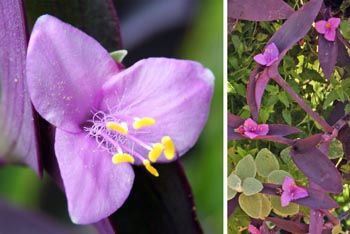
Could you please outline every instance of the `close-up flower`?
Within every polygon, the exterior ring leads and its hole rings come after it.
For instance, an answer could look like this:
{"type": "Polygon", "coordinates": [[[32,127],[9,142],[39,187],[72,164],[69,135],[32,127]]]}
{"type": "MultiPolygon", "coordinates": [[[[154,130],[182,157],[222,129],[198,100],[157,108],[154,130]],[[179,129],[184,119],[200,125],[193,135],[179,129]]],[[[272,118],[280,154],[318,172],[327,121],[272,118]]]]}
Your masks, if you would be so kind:
{"type": "Polygon", "coordinates": [[[323,34],[324,34],[325,39],[329,41],[335,41],[336,35],[336,30],[338,27],[340,23],[340,18],[331,17],[333,18],[329,18],[326,22],[325,20],[321,20],[315,23],[315,28],[318,33],[323,34]]]}
{"type": "Polygon", "coordinates": [[[239,133],[251,139],[253,139],[258,136],[263,136],[267,135],[269,131],[269,127],[268,124],[258,124],[253,120],[250,118],[248,118],[248,119],[244,121],[243,125],[234,130],[236,131],[235,132],[239,133]]]}
{"type": "Polygon", "coordinates": [[[299,186],[295,183],[294,179],[289,176],[286,176],[282,184],[282,189],[283,191],[281,197],[281,206],[283,207],[288,206],[290,202],[299,199],[304,198],[308,196],[308,193],[306,189],[299,186]]]}
{"type": "Polygon", "coordinates": [[[42,117],[56,127],[55,151],[68,203],[69,214],[73,222],[81,224],[93,223],[107,217],[121,206],[129,195],[134,179],[134,174],[131,164],[142,165],[154,176],[161,176],[152,164],[156,162],[164,163],[172,161],[187,152],[197,140],[207,120],[213,89],[213,73],[197,62],[163,58],[152,58],[141,60],[123,71],[103,47],[88,35],[52,16],[44,15],[39,18],[34,26],[28,46],[27,61],[27,79],[30,96],[35,108],[42,117]]]}
{"type": "Polygon", "coordinates": [[[264,52],[256,55],[255,54],[254,59],[258,64],[267,66],[271,66],[274,62],[278,60],[279,52],[279,51],[275,43],[269,43],[264,50],[264,52]]]}

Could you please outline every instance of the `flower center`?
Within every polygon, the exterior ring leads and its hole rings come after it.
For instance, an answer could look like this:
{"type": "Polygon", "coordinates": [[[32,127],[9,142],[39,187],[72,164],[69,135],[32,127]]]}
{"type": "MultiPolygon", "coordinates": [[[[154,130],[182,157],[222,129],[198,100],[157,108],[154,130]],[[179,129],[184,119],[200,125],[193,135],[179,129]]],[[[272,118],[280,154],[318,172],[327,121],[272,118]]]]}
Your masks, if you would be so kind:
{"type": "Polygon", "coordinates": [[[104,149],[112,155],[112,161],[114,164],[125,163],[134,163],[135,159],[141,161],[149,173],[157,177],[159,176],[158,171],[151,164],[157,161],[163,152],[166,159],[170,160],[174,158],[175,154],[175,147],[172,139],[168,136],[163,136],[159,142],[145,142],[137,137],[145,133],[146,133],[147,127],[154,125],[157,121],[155,119],[148,117],[136,117],[120,116],[109,114],[108,115],[101,111],[95,113],[91,121],[92,125],[83,129],[88,132],[88,135],[96,139],[96,141],[99,147],[104,149]],[[147,157],[142,156],[147,154],[147,157]]]}
{"type": "Polygon", "coordinates": [[[329,29],[330,27],[331,29],[331,24],[330,23],[326,23],[325,27],[329,29]]]}

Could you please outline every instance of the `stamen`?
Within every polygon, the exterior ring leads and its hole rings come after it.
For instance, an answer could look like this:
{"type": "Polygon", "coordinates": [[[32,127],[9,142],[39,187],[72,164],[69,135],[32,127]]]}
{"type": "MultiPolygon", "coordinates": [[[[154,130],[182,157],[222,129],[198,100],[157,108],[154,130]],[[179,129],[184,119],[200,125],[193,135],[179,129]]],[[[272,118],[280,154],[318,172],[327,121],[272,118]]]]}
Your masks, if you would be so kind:
{"type": "Polygon", "coordinates": [[[145,167],[148,171],[149,172],[156,177],[160,176],[159,175],[158,171],[151,165],[149,160],[145,159],[144,161],[143,159],[143,163],[145,167]]]}
{"type": "Polygon", "coordinates": [[[156,162],[159,157],[161,154],[164,147],[163,146],[161,143],[157,143],[153,145],[153,149],[149,152],[148,156],[151,162],[156,162]]]}
{"type": "Polygon", "coordinates": [[[121,134],[126,135],[128,134],[128,130],[127,127],[122,125],[115,122],[108,122],[107,121],[106,126],[108,129],[116,131],[121,134]]]}
{"type": "Polygon", "coordinates": [[[138,119],[134,121],[133,126],[134,129],[139,129],[143,127],[154,125],[156,121],[155,120],[155,119],[148,117],[143,117],[145,118],[138,119]]]}
{"type": "Polygon", "coordinates": [[[169,160],[173,159],[175,155],[175,146],[173,142],[169,136],[166,136],[162,138],[162,143],[164,146],[165,147],[164,152],[165,157],[169,160]]]}
{"type": "Polygon", "coordinates": [[[135,159],[129,154],[125,153],[118,153],[114,155],[113,154],[112,161],[115,164],[128,162],[129,163],[134,163],[135,159]]]}

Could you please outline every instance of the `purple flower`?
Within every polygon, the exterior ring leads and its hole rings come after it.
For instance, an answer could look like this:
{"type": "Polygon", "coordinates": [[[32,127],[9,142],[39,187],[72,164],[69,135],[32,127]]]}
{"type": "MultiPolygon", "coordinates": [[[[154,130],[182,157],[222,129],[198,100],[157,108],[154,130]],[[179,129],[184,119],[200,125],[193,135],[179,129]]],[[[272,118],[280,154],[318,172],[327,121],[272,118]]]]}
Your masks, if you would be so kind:
{"type": "Polygon", "coordinates": [[[251,139],[253,139],[258,136],[265,136],[269,132],[269,128],[268,124],[258,124],[253,120],[250,118],[246,120],[245,120],[242,126],[241,126],[236,129],[235,128],[235,132],[239,133],[251,139]]]}
{"type": "Polygon", "coordinates": [[[281,197],[281,206],[283,207],[288,206],[291,201],[306,197],[308,196],[308,193],[306,189],[298,186],[295,183],[294,179],[288,176],[286,176],[282,184],[282,189],[283,191],[281,197]]]}
{"type": "Polygon", "coordinates": [[[260,234],[264,233],[262,232],[263,230],[263,224],[258,230],[254,225],[250,224],[249,223],[248,230],[251,234],[260,234]]]}
{"type": "Polygon", "coordinates": [[[333,17],[329,19],[327,20],[329,21],[321,20],[315,23],[315,28],[318,33],[323,34],[324,34],[326,40],[331,41],[335,41],[336,34],[336,30],[338,27],[340,23],[340,18],[333,18],[333,17]]]}
{"type": "Polygon", "coordinates": [[[134,179],[134,174],[131,164],[142,165],[154,176],[158,176],[157,170],[151,165],[155,162],[168,162],[174,160],[176,155],[182,155],[192,147],[198,138],[207,119],[213,91],[214,78],[210,70],[195,62],[162,58],[153,58],[142,60],[122,71],[106,50],[92,38],[75,28],[49,15],[39,17],[35,25],[29,42],[27,58],[27,76],[29,92],[34,106],[41,116],[56,127],[55,144],[55,151],[67,198],[69,212],[73,222],[83,224],[96,222],[108,216],[120,207],[129,195],[134,179]]]}
{"type": "Polygon", "coordinates": [[[270,44],[266,46],[263,53],[255,55],[254,58],[254,60],[258,63],[262,65],[271,66],[274,62],[278,60],[279,52],[279,51],[277,47],[274,43],[270,43],[270,44]]]}

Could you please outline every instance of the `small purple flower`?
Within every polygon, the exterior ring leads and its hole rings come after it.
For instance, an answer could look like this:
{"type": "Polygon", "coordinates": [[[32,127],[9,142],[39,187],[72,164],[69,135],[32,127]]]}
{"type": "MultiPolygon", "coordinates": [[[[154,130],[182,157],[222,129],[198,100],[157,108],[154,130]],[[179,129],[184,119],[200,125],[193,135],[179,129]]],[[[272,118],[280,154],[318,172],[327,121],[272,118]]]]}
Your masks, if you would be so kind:
{"type": "Polygon", "coordinates": [[[315,23],[315,28],[318,33],[323,34],[324,34],[326,40],[331,41],[335,41],[336,34],[336,30],[338,27],[340,23],[340,18],[335,18],[333,17],[329,19],[327,20],[329,21],[321,20],[315,23]]]}
{"type": "Polygon", "coordinates": [[[270,43],[270,44],[266,46],[263,53],[255,55],[254,58],[254,60],[258,63],[262,65],[269,66],[271,66],[274,62],[278,60],[279,52],[278,48],[277,47],[274,43],[270,43]]]}
{"type": "Polygon", "coordinates": [[[251,234],[260,234],[264,233],[262,232],[263,230],[263,224],[258,230],[254,225],[250,224],[249,223],[248,230],[251,234]]]}
{"type": "Polygon", "coordinates": [[[288,206],[291,201],[306,197],[308,196],[308,193],[306,189],[298,186],[295,183],[294,179],[288,176],[286,176],[282,184],[282,189],[283,191],[281,197],[281,206],[283,207],[288,206]]]}
{"type": "Polygon", "coordinates": [[[258,124],[253,120],[250,118],[246,120],[245,121],[242,126],[241,126],[236,129],[235,128],[235,132],[239,133],[251,139],[253,139],[258,136],[265,136],[269,132],[269,128],[268,124],[258,124]]]}
{"type": "Polygon", "coordinates": [[[134,174],[131,164],[142,165],[154,176],[158,176],[158,171],[151,165],[156,162],[167,162],[175,160],[177,155],[182,155],[190,149],[197,140],[207,119],[213,92],[213,74],[197,62],[162,58],[152,58],[139,61],[130,68],[122,70],[105,49],[92,38],[75,28],[48,14],[39,18],[35,24],[28,46],[27,61],[27,79],[30,96],[35,108],[42,117],[56,127],[55,144],[55,151],[68,203],[68,210],[73,222],[81,224],[94,223],[108,216],[120,207],[129,195],[134,179],[134,174]]]}

